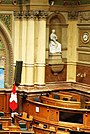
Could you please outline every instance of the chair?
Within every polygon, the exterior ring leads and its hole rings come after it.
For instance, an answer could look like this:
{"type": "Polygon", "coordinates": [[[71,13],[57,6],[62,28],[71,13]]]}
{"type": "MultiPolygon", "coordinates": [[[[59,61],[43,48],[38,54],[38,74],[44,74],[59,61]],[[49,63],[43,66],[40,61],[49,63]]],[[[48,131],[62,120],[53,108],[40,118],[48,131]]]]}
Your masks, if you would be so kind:
{"type": "Polygon", "coordinates": [[[36,98],[35,96],[34,101],[39,102],[41,102],[39,98],[37,96],[36,98]]]}
{"type": "Polygon", "coordinates": [[[23,112],[22,115],[23,118],[27,118],[27,113],[25,112],[23,112]]]}
{"type": "Polygon", "coordinates": [[[55,127],[54,126],[50,126],[49,128],[51,131],[55,131],[55,127]]]}
{"type": "Polygon", "coordinates": [[[39,123],[39,127],[42,128],[43,128],[43,124],[39,123]]]}
{"type": "Polygon", "coordinates": [[[58,94],[54,94],[54,99],[60,99],[60,96],[58,94]]]}
{"type": "Polygon", "coordinates": [[[43,128],[47,128],[47,125],[45,124],[44,123],[43,128]]]}
{"type": "Polygon", "coordinates": [[[4,117],[4,112],[0,112],[0,117],[4,117]]]}
{"type": "Polygon", "coordinates": [[[26,123],[24,122],[20,122],[19,125],[20,126],[20,130],[23,130],[21,131],[26,130],[27,130],[26,123]]]}
{"type": "MultiPolygon", "coordinates": [[[[59,130],[55,133],[58,134],[70,134],[70,132],[69,131],[65,131],[59,130]]],[[[72,134],[74,134],[73,132],[72,134]]]]}
{"type": "Polygon", "coordinates": [[[0,130],[2,130],[2,123],[0,123],[0,130]]]}
{"type": "Polygon", "coordinates": [[[63,98],[64,101],[68,101],[68,98],[63,98]]]}
{"type": "Polygon", "coordinates": [[[75,98],[71,98],[70,101],[77,101],[77,99],[75,98]]]}
{"type": "Polygon", "coordinates": [[[90,106],[87,106],[87,109],[90,109],[90,106]]]}
{"type": "Polygon", "coordinates": [[[33,116],[31,115],[29,115],[29,119],[32,120],[33,120],[33,116]]]}

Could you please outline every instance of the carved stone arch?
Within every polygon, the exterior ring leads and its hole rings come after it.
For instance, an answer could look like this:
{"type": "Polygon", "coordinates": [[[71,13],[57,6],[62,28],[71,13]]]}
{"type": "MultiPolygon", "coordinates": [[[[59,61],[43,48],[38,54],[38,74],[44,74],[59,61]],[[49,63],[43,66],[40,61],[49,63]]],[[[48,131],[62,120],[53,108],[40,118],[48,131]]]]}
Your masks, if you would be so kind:
{"type": "Polygon", "coordinates": [[[12,44],[12,40],[10,35],[7,29],[1,21],[0,22],[0,40],[4,47],[4,80],[6,87],[9,87],[9,85],[12,85],[13,81],[13,53],[12,44]]]}
{"type": "Polygon", "coordinates": [[[63,36],[63,26],[64,28],[67,24],[66,23],[66,18],[63,16],[64,15],[58,12],[55,12],[53,13],[52,14],[48,16],[47,21],[47,32],[46,30],[47,36],[47,40],[46,51],[47,55],[46,53],[48,59],[49,51],[49,37],[52,29],[55,29],[57,37],[58,37],[58,41],[62,44],[64,34],[63,36]]]}
{"type": "Polygon", "coordinates": [[[56,75],[60,76],[58,75],[63,71],[64,67],[63,60],[63,54],[64,50],[63,49],[65,37],[64,39],[65,35],[66,31],[67,33],[66,28],[67,24],[66,23],[66,19],[63,14],[62,14],[58,12],[53,12],[55,13],[50,14],[47,19],[47,23],[46,32],[47,37],[46,40],[47,38],[46,51],[46,64],[47,62],[46,67],[47,65],[46,70],[46,75],[45,73],[46,78],[46,81],[48,81],[48,77],[49,77],[49,79],[51,74],[51,78],[52,80],[52,75],[56,75]],[[58,41],[61,45],[61,52],[53,53],[50,52],[50,41],[49,39],[52,29],[55,29],[55,33],[57,37],[58,41]],[[49,76],[48,74],[49,71],[49,76]]]}
{"type": "Polygon", "coordinates": [[[52,13],[49,17],[48,15],[47,21],[47,25],[49,25],[52,19],[58,18],[59,22],[62,24],[66,24],[66,21],[64,16],[60,13],[52,13]]]}

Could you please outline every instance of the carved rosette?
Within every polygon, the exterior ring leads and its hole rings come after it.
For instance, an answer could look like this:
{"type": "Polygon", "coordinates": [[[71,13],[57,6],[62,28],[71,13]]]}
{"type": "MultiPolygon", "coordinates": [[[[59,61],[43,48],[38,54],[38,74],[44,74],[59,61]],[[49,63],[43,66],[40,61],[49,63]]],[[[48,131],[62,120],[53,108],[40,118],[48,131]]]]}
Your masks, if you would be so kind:
{"type": "Polygon", "coordinates": [[[90,11],[86,12],[80,12],[79,15],[79,23],[90,23],[90,11]]]}

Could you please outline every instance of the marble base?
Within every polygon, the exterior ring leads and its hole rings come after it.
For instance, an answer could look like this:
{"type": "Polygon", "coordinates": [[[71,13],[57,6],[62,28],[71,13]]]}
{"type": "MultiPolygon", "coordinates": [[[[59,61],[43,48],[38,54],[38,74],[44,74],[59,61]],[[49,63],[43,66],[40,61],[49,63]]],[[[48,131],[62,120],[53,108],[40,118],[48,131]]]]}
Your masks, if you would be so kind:
{"type": "Polygon", "coordinates": [[[61,64],[62,62],[62,53],[56,53],[54,54],[49,54],[49,62],[48,62],[50,65],[55,64],[61,64]]]}
{"type": "Polygon", "coordinates": [[[49,59],[48,64],[50,65],[51,69],[52,72],[56,75],[61,72],[64,68],[64,65],[62,61],[62,53],[58,53],[52,54],[53,53],[49,54],[49,59]]]}

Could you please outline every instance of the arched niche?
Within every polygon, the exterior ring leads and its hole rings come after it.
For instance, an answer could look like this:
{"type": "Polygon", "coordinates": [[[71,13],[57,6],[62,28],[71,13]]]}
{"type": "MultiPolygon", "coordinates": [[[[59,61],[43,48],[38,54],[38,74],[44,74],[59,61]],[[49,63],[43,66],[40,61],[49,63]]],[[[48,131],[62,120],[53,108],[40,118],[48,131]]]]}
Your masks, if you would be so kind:
{"type": "Polygon", "coordinates": [[[12,86],[13,80],[13,55],[12,44],[12,40],[10,35],[7,29],[4,24],[0,21],[0,42],[2,43],[3,47],[3,53],[4,67],[4,79],[5,87],[10,87],[11,84],[12,86]]]}
{"type": "MultiPolygon", "coordinates": [[[[63,45],[64,40],[62,39],[64,39],[65,31],[67,26],[65,16],[64,18],[63,14],[59,13],[52,13],[52,14],[48,16],[47,21],[47,30],[46,31],[47,35],[47,39],[46,52],[46,59],[48,59],[49,53],[49,37],[52,29],[55,29],[57,37],[58,37],[58,41],[63,45]]],[[[62,47],[63,49],[63,46],[62,47]]]]}

